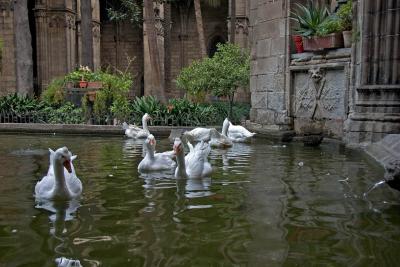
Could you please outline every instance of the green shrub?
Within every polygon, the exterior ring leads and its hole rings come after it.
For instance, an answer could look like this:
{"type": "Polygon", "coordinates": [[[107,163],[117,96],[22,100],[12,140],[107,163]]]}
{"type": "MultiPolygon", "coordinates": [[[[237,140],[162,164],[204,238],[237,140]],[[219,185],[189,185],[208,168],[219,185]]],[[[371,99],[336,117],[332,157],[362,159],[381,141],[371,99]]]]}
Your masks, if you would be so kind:
{"type": "Polygon", "coordinates": [[[35,112],[41,109],[44,105],[43,103],[39,102],[36,98],[32,98],[27,96],[21,96],[15,93],[16,94],[11,94],[0,98],[0,111],[3,112],[16,115],[28,113],[35,112]]]}
{"type": "Polygon", "coordinates": [[[337,16],[340,18],[343,30],[351,30],[352,28],[352,21],[353,17],[352,12],[352,0],[348,0],[346,4],[340,6],[339,10],[337,12],[337,16]]]}
{"type": "Polygon", "coordinates": [[[342,31],[343,29],[342,21],[336,16],[334,16],[332,15],[321,23],[318,28],[316,34],[318,36],[325,36],[329,34],[342,31]]]}
{"type": "Polygon", "coordinates": [[[53,80],[42,93],[41,95],[41,99],[50,104],[56,104],[58,105],[64,102],[64,96],[65,98],[64,90],[65,84],[64,79],[60,78],[53,80]]]}
{"type": "Polygon", "coordinates": [[[75,107],[72,103],[68,102],[63,105],[57,108],[50,106],[45,107],[41,112],[42,120],[48,123],[57,124],[80,124],[84,123],[84,118],[82,109],[80,108],[75,107]]]}

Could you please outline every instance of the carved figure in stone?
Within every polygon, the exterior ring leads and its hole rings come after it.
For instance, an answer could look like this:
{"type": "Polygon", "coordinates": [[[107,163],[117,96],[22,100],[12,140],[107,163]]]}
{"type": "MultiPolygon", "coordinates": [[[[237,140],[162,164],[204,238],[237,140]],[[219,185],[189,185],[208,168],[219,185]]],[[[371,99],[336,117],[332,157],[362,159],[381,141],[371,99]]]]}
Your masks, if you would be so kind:
{"type": "Polygon", "coordinates": [[[302,88],[298,88],[296,96],[296,111],[295,111],[297,115],[305,115],[312,120],[317,119],[321,119],[321,117],[325,117],[326,112],[331,112],[337,109],[342,97],[339,91],[335,90],[330,83],[327,83],[326,71],[319,66],[309,69],[309,77],[307,81],[302,88]]]}

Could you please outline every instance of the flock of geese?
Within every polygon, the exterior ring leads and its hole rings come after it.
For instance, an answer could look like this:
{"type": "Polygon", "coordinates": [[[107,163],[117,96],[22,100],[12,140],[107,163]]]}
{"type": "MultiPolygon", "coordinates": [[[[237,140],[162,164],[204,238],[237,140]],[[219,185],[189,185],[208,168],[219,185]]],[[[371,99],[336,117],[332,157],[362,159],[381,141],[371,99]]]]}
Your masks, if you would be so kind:
{"type": "MultiPolygon", "coordinates": [[[[247,142],[256,134],[250,132],[242,126],[234,125],[227,119],[224,120],[221,134],[214,128],[197,128],[183,133],[182,138],[175,138],[172,151],[167,151],[159,153],[156,152],[156,139],[150,132],[147,124],[151,117],[146,113],[142,118],[142,128],[135,125],[122,124],[126,136],[137,139],[145,139],[143,146],[144,157],[138,165],[138,172],[158,172],[166,170],[175,170],[175,177],[178,179],[208,177],[212,172],[211,164],[207,160],[212,147],[217,148],[227,148],[232,146],[234,142],[247,142]],[[185,155],[184,144],[182,140],[186,141],[189,152],[185,155]],[[198,142],[194,147],[190,142],[198,142]]],[[[63,147],[54,151],[50,149],[50,162],[48,172],[35,186],[35,196],[37,199],[62,200],[69,200],[74,199],[80,196],[82,192],[82,184],[80,180],[77,176],[72,161],[77,157],[69,151],[67,147],[63,147]]]]}

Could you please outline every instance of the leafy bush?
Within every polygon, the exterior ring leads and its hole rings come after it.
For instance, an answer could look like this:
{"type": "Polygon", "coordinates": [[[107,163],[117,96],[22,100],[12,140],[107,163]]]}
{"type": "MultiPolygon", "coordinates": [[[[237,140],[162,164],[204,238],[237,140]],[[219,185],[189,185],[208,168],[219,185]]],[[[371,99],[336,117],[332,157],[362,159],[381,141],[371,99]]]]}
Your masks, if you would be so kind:
{"type": "MultiPolygon", "coordinates": [[[[190,95],[199,96],[205,93],[211,93],[216,96],[221,96],[228,97],[230,105],[232,108],[235,93],[238,87],[244,87],[249,84],[250,70],[250,59],[249,54],[238,46],[233,44],[217,44],[217,51],[212,58],[206,58],[201,61],[195,61],[188,67],[183,69],[177,78],[177,86],[187,91],[190,95]]],[[[232,116],[232,111],[230,108],[230,117],[232,116]]]]}
{"type": "Polygon", "coordinates": [[[15,93],[16,94],[11,94],[0,98],[0,112],[6,112],[10,114],[14,114],[17,115],[29,112],[34,112],[41,109],[43,107],[43,103],[40,103],[36,98],[32,98],[27,96],[19,96],[19,95],[15,93]]]}
{"type": "Polygon", "coordinates": [[[59,124],[59,123],[68,124],[79,124],[84,123],[84,118],[82,109],[76,107],[71,103],[68,102],[63,105],[57,108],[50,106],[45,107],[41,112],[42,120],[48,123],[59,124]]]}
{"type": "Polygon", "coordinates": [[[340,6],[340,7],[337,12],[337,16],[340,18],[343,30],[351,30],[352,28],[352,21],[353,17],[352,12],[352,0],[348,0],[346,4],[340,6]]]}
{"type": "Polygon", "coordinates": [[[317,36],[325,36],[329,34],[342,31],[343,29],[342,21],[336,16],[334,16],[332,15],[322,22],[319,26],[316,33],[317,36]]]}
{"type": "Polygon", "coordinates": [[[56,79],[54,79],[47,87],[45,91],[41,94],[41,99],[50,104],[60,104],[64,102],[64,88],[65,84],[64,79],[60,78],[56,79]]]}

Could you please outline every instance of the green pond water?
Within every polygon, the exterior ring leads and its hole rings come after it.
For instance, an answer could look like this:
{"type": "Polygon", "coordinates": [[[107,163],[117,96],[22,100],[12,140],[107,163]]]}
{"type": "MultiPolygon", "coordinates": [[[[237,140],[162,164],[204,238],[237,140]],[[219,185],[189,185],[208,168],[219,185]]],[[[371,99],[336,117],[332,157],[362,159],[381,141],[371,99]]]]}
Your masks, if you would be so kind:
{"type": "MultiPolygon", "coordinates": [[[[398,266],[400,246],[400,194],[384,185],[374,190],[365,199],[362,194],[383,177],[383,169],[361,152],[350,150],[339,144],[325,142],[318,148],[303,147],[301,143],[279,143],[263,139],[254,139],[251,144],[236,144],[228,150],[212,150],[209,160],[215,169],[211,178],[205,179],[177,181],[169,174],[140,175],[136,169],[142,153],[141,143],[121,137],[88,137],[47,135],[0,135],[0,266],[56,266],[55,260],[62,257],[78,260],[85,266],[398,266]],[[82,198],[74,203],[50,203],[51,213],[45,203],[35,203],[34,186],[47,172],[49,161],[48,148],[56,149],[65,145],[78,157],[73,163],[84,187],[82,198]]],[[[172,150],[172,145],[166,138],[157,142],[157,151],[172,150]]]]}

